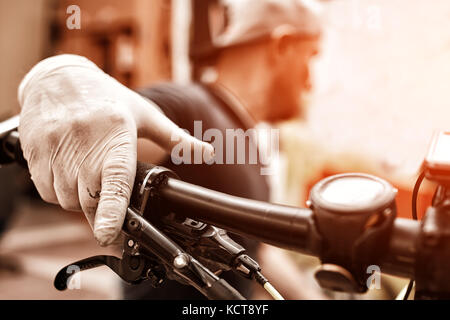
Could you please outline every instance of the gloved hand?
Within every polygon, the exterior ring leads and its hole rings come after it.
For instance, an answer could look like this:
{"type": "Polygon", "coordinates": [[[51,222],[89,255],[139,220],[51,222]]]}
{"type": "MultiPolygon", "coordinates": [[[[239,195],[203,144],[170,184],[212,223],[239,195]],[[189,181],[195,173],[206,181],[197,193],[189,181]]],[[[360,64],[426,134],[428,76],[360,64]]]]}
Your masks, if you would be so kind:
{"type": "Polygon", "coordinates": [[[100,70],[96,65],[85,58],[73,55],[62,55],[45,59],[35,66],[25,77],[19,87],[18,97],[21,108],[19,134],[24,156],[27,161],[32,179],[40,195],[45,201],[61,205],[66,210],[83,211],[94,231],[94,235],[101,246],[109,245],[116,239],[120,232],[126,212],[135,178],[138,136],[149,139],[170,153],[171,149],[180,142],[187,143],[191,150],[201,147],[205,160],[213,158],[214,150],[212,146],[194,138],[182,130],[161,113],[157,106],[121,84],[100,70]]]}

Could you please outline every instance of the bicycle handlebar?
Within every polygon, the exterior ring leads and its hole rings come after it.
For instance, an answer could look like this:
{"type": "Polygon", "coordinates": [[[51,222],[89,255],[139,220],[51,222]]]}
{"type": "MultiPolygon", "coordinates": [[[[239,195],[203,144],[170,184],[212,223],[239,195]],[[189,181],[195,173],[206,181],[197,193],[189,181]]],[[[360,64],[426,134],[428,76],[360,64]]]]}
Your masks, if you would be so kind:
{"type": "MultiPolygon", "coordinates": [[[[417,292],[423,292],[418,298],[441,297],[450,297],[450,278],[446,272],[450,266],[450,222],[450,207],[445,199],[449,198],[450,192],[447,187],[441,185],[442,191],[438,193],[443,199],[429,208],[422,222],[400,218],[395,218],[395,214],[390,214],[388,218],[375,222],[375,226],[385,224],[383,234],[387,237],[373,236],[377,232],[370,231],[364,240],[367,245],[361,247],[361,239],[351,238],[353,247],[346,241],[336,244],[331,242],[349,233],[355,233],[353,219],[345,230],[345,223],[334,226],[333,222],[348,219],[354,212],[353,207],[348,207],[350,215],[345,212],[340,213],[347,216],[343,219],[339,216],[326,216],[321,222],[318,208],[301,208],[246,199],[211,190],[179,180],[168,170],[163,168],[151,179],[157,180],[159,173],[165,173],[160,181],[151,187],[153,195],[149,205],[150,211],[168,214],[173,213],[179,216],[196,220],[248,237],[283,248],[310,255],[319,257],[324,265],[331,263],[335,267],[344,266],[344,275],[346,269],[351,271],[351,275],[356,279],[355,292],[364,292],[361,286],[364,278],[361,268],[372,263],[378,265],[383,273],[409,278],[417,279],[417,292]],[[341,249],[344,254],[330,255],[325,246],[330,243],[335,253],[341,249]],[[328,218],[326,229],[319,230],[328,218]],[[378,249],[376,241],[381,241],[378,249]],[[354,255],[355,247],[358,252],[354,255]],[[346,261],[349,256],[351,261],[346,261]]],[[[17,135],[13,130],[9,135],[3,136],[4,149],[9,149],[4,164],[12,159],[23,163],[17,135]]],[[[156,166],[138,163],[133,194],[140,194],[135,191],[145,185],[150,177],[149,172],[154,173],[156,166]]],[[[143,216],[162,226],[165,222],[156,222],[157,217],[143,216]]],[[[378,207],[386,211],[386,207],[378,207]]],[[[147,208],[141,208],[143,213],[147,208]]],[[[329,273],[324,276],[329,277],[329,273]]]]}
{"type": "MultiPolygon", "coordinates": [[[[320,255],[320,250],[314,238],[315,223],[312,209],[266,203],[262,201],[251,200],[229,195],[185,182],[168,176],[166,181],[157,188],[157,193],[167,210],[180,213],[189,218],[201,221],[256,240],[301,253],[316,256],[320,255]]],[[[410,277],[414,274],[415,248],[414,244],[419,235],[420,227],[418,221],[401,218],[397,218],[394,223],[388,251],[384,257],[382,266],[383,272],[404,277],[410,277]]],[[[139,170],[135,181],[142,181],[145,177],[139,175],[139,170]]]]}

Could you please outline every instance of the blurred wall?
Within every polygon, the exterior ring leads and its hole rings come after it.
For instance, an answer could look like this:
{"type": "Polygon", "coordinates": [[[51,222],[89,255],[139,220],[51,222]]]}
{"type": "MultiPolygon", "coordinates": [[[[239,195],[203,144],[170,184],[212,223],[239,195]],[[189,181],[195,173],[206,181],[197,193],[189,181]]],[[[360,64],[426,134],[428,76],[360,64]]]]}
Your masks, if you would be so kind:
{"type": "Polygon", "coordinates": [[[0,0],[0,50],[2,59],[0,59],[0,121],[19,112],[17,100],[17,88],[21,80],[34,64],[44,58],[55,54],[70,53],[83,55],[92,60],[118,80],[131,87],[142,87],[158,81],[172,79],[171,62],[171,47],[170,32],[171,0],[132,0],[128,1],[114,0],[98,0],[94,1],[80,0],[0,0]],[[81,10],[81,30],[69,30],[66,26],[66,20],[71,15],[66,12],[68,5],[77,4],[81,10]]]}
{"type": "Polygon", "coordinates": [[[124,84],[130,87],[142,87],[158,81],[171,79],[171,51],[170,32],[171,0],[131,0],[127,1],[117,0],[59,0],[55,3],[57,8],[55,18],[53,22],[54,38],[54,54],[71,53],[85,56],[93,61],[106,72],[124,84]],[[76,5],[80,8],[81,16],[81,28],[69,30],[66,26],[66,21],[69,16],[66,11],[70,5],[76,5]]]}
{"type": "Polygon", "coordinates": [[[450,128],[450,29],[449,25],[450,0],[360,0],[356,1],[335,0],[326,4],[324,12],[324,32],[322,51],[315,68],[315,92],[310,110],[308,124],[313,133],[328,150],[353,152],[362,155],[383,165],[386,176],[414,177],[426,152],[433,130],[450,128]]]}
{"type": "MultiPolygon", "coordinates": [[[[398,188],[397,203],[400,215],[411,216],[411,192],[434,130],[439,129],[450,130],[450,30],[449,26],[450,4],[449,0],[335,0],[324,3],[322,14],[323,24],[322,49],[312,67],[313,87],[307,121],[300,124],[290,124],[282,134],[290,162],[288,168],[286,193],[290,204],[303,205],[310,187],[322,177],[341,172],[356,171],[374,174],[388,180],[398,188]]],[[[419,217],[431,200],[433,189],[425,183],[421,188],[419,199],[419,217]]]]}
{"type": "Polygon", "coordinates": [[[0,65],[0,120],[4,119],[18,112],[19,109],[17,99],[17,88],[22,78],[31,67],[45,55],[48,45],[48,11],[49,1],[45,0],[16,0],[12,1],[8,0],[0,0],[0,50],[1,54],[0,65]]]}

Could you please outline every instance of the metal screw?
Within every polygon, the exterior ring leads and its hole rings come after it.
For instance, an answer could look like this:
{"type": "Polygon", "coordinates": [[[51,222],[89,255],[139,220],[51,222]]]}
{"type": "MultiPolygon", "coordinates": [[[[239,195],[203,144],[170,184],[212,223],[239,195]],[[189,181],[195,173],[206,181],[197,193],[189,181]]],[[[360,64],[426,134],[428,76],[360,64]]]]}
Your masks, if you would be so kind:
{"type": "Polygon", "coordinates": [[[139,227],[139,222],[135,219],[131,219],[128,223],[129,229],[132,231],[134,231],[138,229],[139,227]]]}
{"type": "Polygon", "coordinates": [[[128,243],[128,245],[131,249],[134,245],[134,241],[131,239],[129,239],[127,245],[128,243]]]}
{"type": "Polygon", "coordinates": [[[188,258],[183,254],[178,254],[180,255],[176,256],[173,262],[173,264],[176,268],[180,269],[186,267],[188,263],[188,258]]]}

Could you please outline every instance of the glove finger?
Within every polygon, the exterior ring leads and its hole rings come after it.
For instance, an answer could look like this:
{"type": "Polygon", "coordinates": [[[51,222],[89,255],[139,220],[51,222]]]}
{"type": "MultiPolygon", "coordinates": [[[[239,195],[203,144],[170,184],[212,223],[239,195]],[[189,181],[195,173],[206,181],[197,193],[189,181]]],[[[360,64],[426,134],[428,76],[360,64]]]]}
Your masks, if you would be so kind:
{"type": "Polygon", "coordinates": [[[101,178],[99,173],[96,178],[96,175],[92,173],[95,172],[100,173],[102,169],[99,162],[95,160],[95,163],[85,163],[81,166],[78,177],[78,195],[80,203],[81,208],[93,231],[94,227],[95,216],[97,209],[101,191],[101,178]]]}
{"type": "Polygon", "coordinates": [[[202,157],[205,162],[211,161],[214,157],[214,150],[213,146],[194,137],[179,127],[163,114],[159,111],[157,107],[151,104],[147,104],[144,110],[140,110],[136,119],[137,125],[139,129],[138,132],[139,137],[146,138],[156,143],[170,154],[175,147],[181,143],[190,151],[192,156],[196,150],[201,150],[202,157]]]}
{"type": "Polygon", "coordinates": [[[53,173],[50,165],[48,161],[29,161],[27,158],[29,170],[33,182],[39,194],[43,200],[49,203],[57,204],[59,203],[54,188],[53,173]]]}
{"type": "Polygon", "coordinates": [[[35,133],[24,130],[24,125],[26,129],[28,124],[21,116],[19,130],[22,152],[28,166],[31,178],[39,194],[44,201],[55,204],[58,204],[58,200],[54,188],[53,173],[50,159],[48,158],[51,153],[49,145],[45,139],[45,137],[42,142],[42,137],[38,137],[35,133]],[[36,146],[40,146],[40,148],[36,148],[36,146]]]}
{"type": "Polygon", "coordinates": [[[115,138],[116,145],[109,150],[104,160],[102,169],[100,198],[95,216],[94,229],[94,235],[100,245],[105,246],[111,244],[117,237],[121,230],[129,202],[133,186],[136,170],[136,143],[137,139],[136,136],[131,136],[131,131],[126,131],[115,138]]]}
{"type": "Polygon", "coordinates": [[[79,202],[77,183],[76,177],[78,173],[72,173],[70,169],[64,168],[56,163],[54,163],[53,168],[54,185],[54,190],[59,204],[63,209],[73,211],[77,211],[81,210],[80,201],[79,202]]]}

